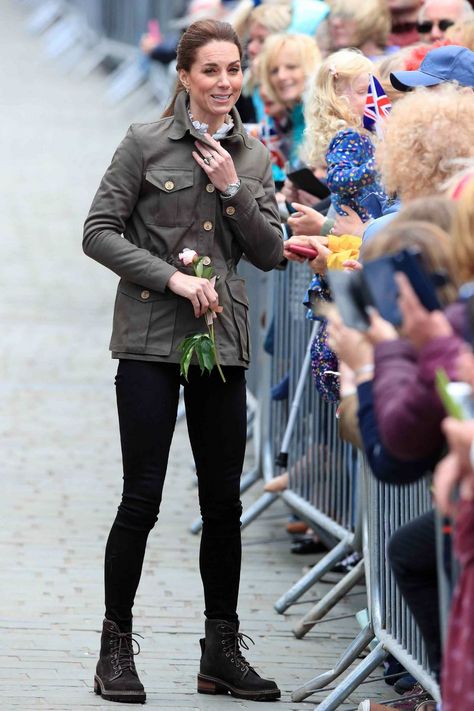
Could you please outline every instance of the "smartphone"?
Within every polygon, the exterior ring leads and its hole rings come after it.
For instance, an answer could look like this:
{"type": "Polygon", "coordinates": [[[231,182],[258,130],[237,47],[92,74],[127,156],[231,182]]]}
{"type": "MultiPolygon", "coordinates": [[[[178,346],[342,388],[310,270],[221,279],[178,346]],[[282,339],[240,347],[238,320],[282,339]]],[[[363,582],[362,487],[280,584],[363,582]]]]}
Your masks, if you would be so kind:
{"type": "Polygon", "coordinates": [[[367,331],[370,325],[370,319],[366,308],[370,306],[375,306],[373,296],[364,277],[364,271],[354,271],[348,272],[340,270],[328,270],[327,274],[327,278],[331,291],[332,296],[335,302],[341,317],[346,326],[353,328],[360,331],[367,331]]]}
{"type": "Polygon", "coordinates": [[[294,244],[288,244],[285,248],[289,251],[297,255],[305,257],[310,260],[316,258],[318,254],[317,250],[311,247],[302,245],[294,244]]]}
{"type": "Polygon", "coordinates": [[[399,290],[395,278],[395,272],[401,272],[405,274],[422,305],[428,310],[432,311],[441,308],[436,292],[435,280],[425,270],[421,262],[420,253],[416,250],[405,249],[395,254],[369,261],[364,264],[363,274],[369,289],[373,296],[374,304],[382,317],[397,326],[402,324],[402,316],[398,304],[399,290]]]}
{"type": "Polygon", "coordinates": [[[287,178],[298,188],[304,190],[310,194],[322,200],[326,198],[330,195],[330,191],[324,183],[318,179],[308,167],[304,167],[287,173],[287,178]]]}

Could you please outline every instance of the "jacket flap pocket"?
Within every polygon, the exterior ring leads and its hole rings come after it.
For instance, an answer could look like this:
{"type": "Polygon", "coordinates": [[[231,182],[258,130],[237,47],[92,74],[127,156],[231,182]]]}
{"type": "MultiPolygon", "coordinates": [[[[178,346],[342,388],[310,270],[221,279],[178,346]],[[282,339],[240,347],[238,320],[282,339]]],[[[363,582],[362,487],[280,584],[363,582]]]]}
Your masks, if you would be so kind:
{"type": "Polygon", "coordinates": [[[169,294],[164,294],[141,286],[134,283],[122,280],[119,284],[117,291],[143,303],[150,303],[168,298],[169,298],[169,294]]]}
{"type": "Polygon", "coordinates": [[[249,304],[245,286],[245,281],[242,279],[233,279],[226,282],[229,291],[233,300],[238,302],[248,308],[249,304]]]}
{"type": "Polygon", "coordinates": [[[265,193],[263,186],[261,181],[256,178],[247,176],[241,176],[241,181],[245,184],[252,194],[254,198],[264,197],[265,193]]]}
{"type": "Polygon", "coordinates": [[[161,190],[167,193],[172,193],[182,189],[192,187],[194,183],[193,170],[180,170],[163,168],[161,169],[154,169],[146,171],[146,180],[161,190]]]}

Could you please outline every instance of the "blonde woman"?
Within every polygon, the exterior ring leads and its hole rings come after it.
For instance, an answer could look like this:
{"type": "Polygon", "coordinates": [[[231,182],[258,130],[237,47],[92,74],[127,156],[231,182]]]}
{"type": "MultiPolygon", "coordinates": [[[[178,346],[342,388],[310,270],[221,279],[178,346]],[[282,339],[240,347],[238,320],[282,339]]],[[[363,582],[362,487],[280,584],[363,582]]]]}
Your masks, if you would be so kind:
{"type": "Polygon", "coordinates": [[[304,128],[303,96],[306,90],[310,76],[315,70],[321,59],[320,53],[315,40],[306,35],[298,34],[277,34],[267,38],[259,60],[261,85],[264,93],[272,100],[286,107],[288,114],[288,123],[286,129],[286,158],[292,162],[297,159],[299,148],[303,138],[304,128]]]}
{"type": "Polygon", "coordinates": [[[323,161],[327,164],[327,183],[331,193],[333,207],[341,215],[345,214],[344,206],[355,211],[363,221],[380,214],[380,203],[386,201],[386,196],[379,182],[374,159],[374,146],[370,133],[363,128],[363,117],[370,74],[374,72],[374,64],[358,50],[346,49],[335,53],[326,58],[317,71],[307,106],[306,119],[307,150],[310,164],[316,165],[323,161]]]}

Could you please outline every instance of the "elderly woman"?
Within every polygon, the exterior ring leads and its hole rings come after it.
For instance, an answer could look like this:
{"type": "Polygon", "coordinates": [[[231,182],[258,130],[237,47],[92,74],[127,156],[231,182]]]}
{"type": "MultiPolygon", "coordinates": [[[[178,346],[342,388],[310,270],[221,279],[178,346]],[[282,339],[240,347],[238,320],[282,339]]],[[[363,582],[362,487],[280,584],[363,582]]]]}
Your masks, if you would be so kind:
{"type": "Polygon", "coordinates": [[[282,240],[268,153],[259,141],[248,137],[234,106],[242,87],[241,46],[230,24],[208,20],[192,24],[181,38],[177,56],[178,85],[172,103],[159,122],[133,125],[119,146],[101,182],[85,224],[83,245],[85,253],[119,275],[111,344],[112,356],[119,360],[116,388],[124,473],[122,499],[107,542],[105,557],[105,610],[100,653],[94,683],[95,692],[112,701],[144,703],[146,696],[135,667],[132,645],[132,609],[141,574],[147,538],[158,518],[171,440],[175,426],[180,385],[184,385],[188,429],[196,466],[203,526],[199,562],[204,591],[206,619],[198,686],[200,693],[228,693],[244,699],[269,700],[281,696],[275,682],[261,678],[242,655],[237,606],[241,559],[240,518],[240,481],[246,442],[245,370],[249,365],[248,301],[243,280],[235,272],[243,252],[255,266],[268,271],[282,260],[282,240]],[[203,375],[195,357],[183,364],[182,342],[192,334],[207,334],[210,317],[219,353],[220,372],[209,363],[209,348],[198,362],[211,372],[203,375]],[[185,256],[186,248],[199,258],[200,271],[194,271],[185,256]]]}

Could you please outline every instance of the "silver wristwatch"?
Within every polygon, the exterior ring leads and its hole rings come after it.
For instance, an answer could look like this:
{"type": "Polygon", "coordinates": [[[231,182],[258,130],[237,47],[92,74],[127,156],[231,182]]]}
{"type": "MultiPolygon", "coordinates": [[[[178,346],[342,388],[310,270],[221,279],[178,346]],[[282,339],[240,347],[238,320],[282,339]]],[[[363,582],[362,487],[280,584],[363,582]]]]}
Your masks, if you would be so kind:
{"type": "Polygon", "coordinates": [[[226,186],[225,190],[220,193],[222,197],[232,197],[236,194],[239,189],[241,184],[241,183],[240,179],[238,181],[234,183],[230,183],[226,186]]]}

